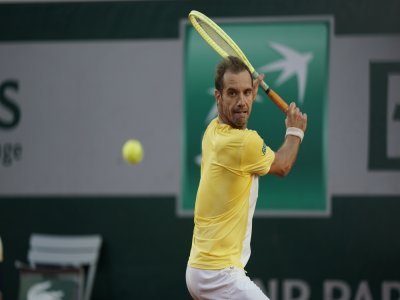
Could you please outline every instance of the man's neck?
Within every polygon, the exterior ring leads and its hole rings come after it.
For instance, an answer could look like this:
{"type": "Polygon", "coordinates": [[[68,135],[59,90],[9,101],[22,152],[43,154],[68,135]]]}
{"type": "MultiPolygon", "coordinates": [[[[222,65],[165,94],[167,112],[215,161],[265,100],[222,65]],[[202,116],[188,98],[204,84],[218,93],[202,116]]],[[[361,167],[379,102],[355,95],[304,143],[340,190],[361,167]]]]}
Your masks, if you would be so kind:
{"type": "Polygon", "coordinates": [[[247,125],[245,128],[238,128],[234,126],[231,125],[233,124],[228,124],[230,123],[224,121],[221,117],[222,116],[218,115],[218,121],[220,124],[224,124],[229,126],[235,129],[245,130],[247,129],[247,125]]]}

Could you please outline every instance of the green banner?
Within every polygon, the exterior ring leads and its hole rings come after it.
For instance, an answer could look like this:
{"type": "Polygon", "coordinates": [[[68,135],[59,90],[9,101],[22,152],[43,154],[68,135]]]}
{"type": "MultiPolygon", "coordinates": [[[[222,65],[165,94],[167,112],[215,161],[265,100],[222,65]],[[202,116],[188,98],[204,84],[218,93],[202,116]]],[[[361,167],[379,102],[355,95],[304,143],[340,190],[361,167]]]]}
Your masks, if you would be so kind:
{"type": "MultiPolygon", "coordinates": [[[[308,128],[295,166],[290,175],[283,179],[272,176],[261,177],[256,215],[325,215],[329,212],[326,171],[327,118],[330,28],[331,24],[328,19],[313,19],[273,21],[241,21],[217,22],[240,47],[257,70],[266,75],[266,82],[288,102],[295,101],[308,116],[308,128]]],[[[202,39],[190,24],[186,24],[184,32],[184,130],[181,192],[178,211],[183,215],[192,214],[200,175],[201,145],[202,135],[209,121],[217,115],[213,91],[214,69],[220,58],[202,39]]],[[[285,132],[284,115],[267,97],[261,89],[253,109],[248,127],[257,131],[275,152],[283,142],[285,132]]]]}

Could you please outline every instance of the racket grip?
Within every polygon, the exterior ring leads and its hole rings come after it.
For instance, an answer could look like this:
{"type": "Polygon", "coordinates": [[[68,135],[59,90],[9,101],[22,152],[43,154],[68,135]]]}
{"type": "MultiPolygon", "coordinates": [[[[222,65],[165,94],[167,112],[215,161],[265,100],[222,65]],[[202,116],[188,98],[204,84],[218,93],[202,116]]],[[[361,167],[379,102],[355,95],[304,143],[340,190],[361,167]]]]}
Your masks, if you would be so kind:
{"type": "Polygon", "coordinates": [[[280,97],[277,93],[270,88],[269,87],[266,91],[267,94],[270,99],[285,113],[286,113],[288,109],[288,105],[285,100],[280,97]]]}

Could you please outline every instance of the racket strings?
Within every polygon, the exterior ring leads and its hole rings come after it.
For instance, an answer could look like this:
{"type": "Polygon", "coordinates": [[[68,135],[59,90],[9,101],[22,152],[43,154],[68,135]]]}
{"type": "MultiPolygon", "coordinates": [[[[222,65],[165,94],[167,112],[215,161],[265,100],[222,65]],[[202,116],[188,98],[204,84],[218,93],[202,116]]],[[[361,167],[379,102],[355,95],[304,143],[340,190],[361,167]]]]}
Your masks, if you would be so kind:
{"type": "Polygon", "coordinates": [[[228,55],[234,56],[238,56],[234,48],[232,48],[230,44],[229,44],[215,31],[213,27],[209,26],[207,23],[203,22],[199,19],[196,18],[197,21],[199,25],[206,33],[210,39],[228,55]]]}

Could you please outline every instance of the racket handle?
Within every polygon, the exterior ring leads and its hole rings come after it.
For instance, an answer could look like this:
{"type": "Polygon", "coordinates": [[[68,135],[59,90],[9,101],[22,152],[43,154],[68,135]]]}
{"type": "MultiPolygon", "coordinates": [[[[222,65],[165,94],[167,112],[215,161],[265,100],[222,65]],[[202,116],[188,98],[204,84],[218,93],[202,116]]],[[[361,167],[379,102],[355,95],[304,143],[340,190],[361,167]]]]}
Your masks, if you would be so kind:
{"type": "Polygon", "coordinates": [[[270,99],[285,113],[286,113],[288,109],[288,105],[285,100],[284,100],[274,91],[270,88],[269,87],[266,91],[267,94],[270,99]]]}

